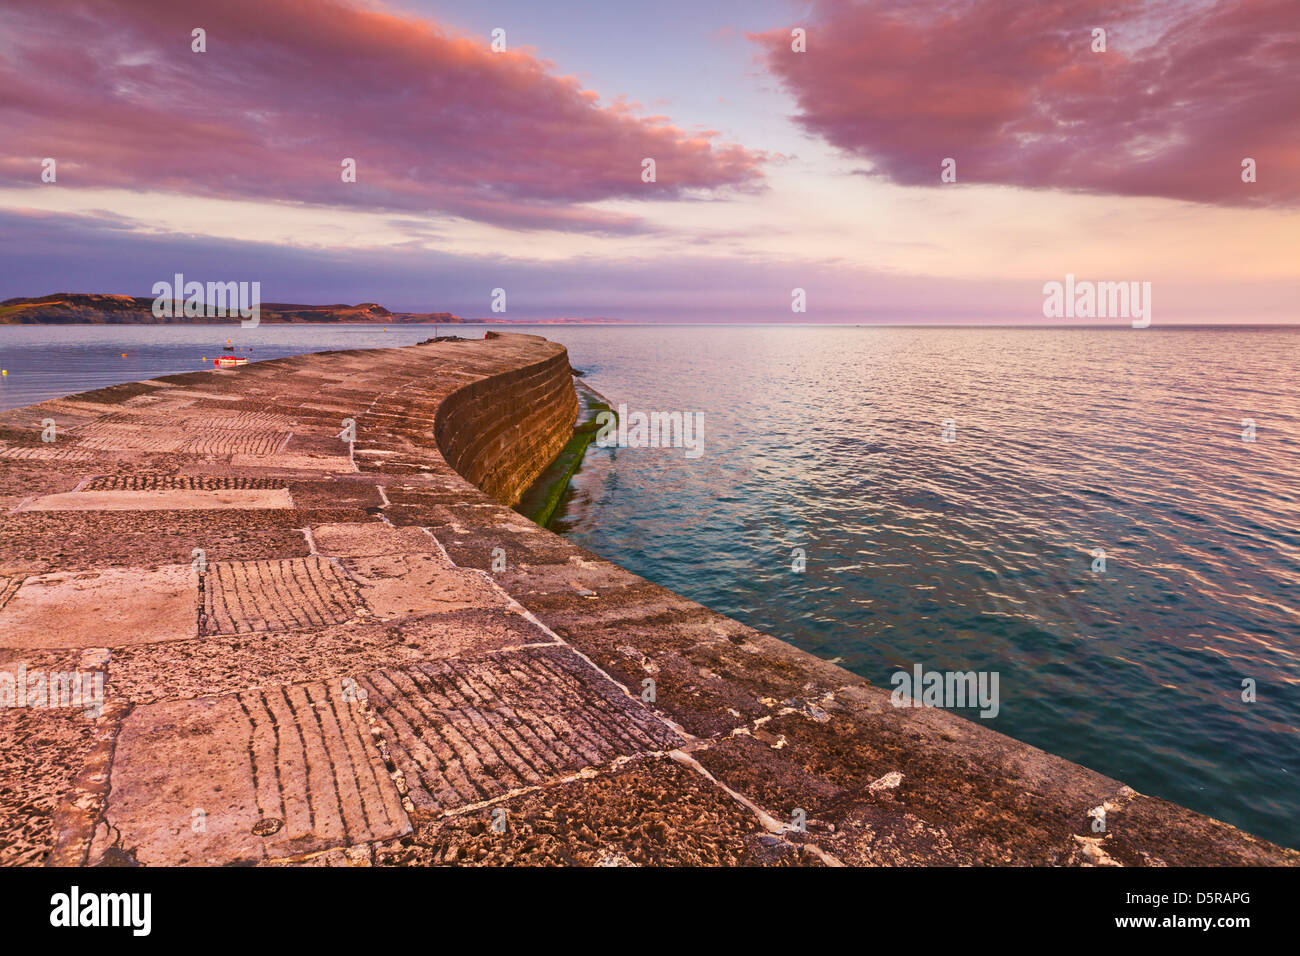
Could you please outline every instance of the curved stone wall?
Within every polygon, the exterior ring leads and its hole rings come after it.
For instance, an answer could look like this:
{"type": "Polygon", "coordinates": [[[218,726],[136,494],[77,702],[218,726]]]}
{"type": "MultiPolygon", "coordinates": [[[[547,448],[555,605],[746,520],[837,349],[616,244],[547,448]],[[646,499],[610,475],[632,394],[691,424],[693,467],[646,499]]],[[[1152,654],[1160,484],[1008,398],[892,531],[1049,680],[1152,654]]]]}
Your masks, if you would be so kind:
{"type": "Polygon", "coordinates": [[[506,505],[514,505],[525,490],[537,479],[570,438],[579,408],[566,349],[537,338],[538,350],[554,353],[537,362],[470,383],[453,393],[440,405],[435,420],[435,440],[447,463],[470,482],[506,505]]]}

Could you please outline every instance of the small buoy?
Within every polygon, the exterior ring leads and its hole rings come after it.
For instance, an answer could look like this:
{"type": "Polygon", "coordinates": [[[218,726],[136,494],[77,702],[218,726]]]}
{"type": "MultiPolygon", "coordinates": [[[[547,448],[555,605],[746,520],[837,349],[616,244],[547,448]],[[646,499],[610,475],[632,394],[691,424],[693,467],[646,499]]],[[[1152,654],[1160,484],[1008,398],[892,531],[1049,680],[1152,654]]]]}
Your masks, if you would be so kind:
{"type": "Polygon", "coordinates": [[[127,353],[121,353],[121,357],[127,357],[127,353]]]}
{"type": "Polygon", "coordinates": [[[7,370],[2,370],[1,372],[0,370],[0,375],[7,376],[7,370]]]}

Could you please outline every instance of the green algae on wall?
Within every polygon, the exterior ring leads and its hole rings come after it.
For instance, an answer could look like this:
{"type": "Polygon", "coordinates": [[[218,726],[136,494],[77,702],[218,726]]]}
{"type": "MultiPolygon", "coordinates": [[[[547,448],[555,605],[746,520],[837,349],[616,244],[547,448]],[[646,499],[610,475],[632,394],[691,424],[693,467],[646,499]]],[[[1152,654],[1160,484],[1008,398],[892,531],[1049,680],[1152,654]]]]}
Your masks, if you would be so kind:
{"type": "Polygon", "coordinates": [[[551,464],[523,494],[515,510],[542,527],[548,527],[555,516],[571,478],[581,466],[587,448],[594,439],[598,426],[596,420],[601,411],[614,413],[605,398],[579,380],[574,380],[580,407],[573,435],[551,464]]]}

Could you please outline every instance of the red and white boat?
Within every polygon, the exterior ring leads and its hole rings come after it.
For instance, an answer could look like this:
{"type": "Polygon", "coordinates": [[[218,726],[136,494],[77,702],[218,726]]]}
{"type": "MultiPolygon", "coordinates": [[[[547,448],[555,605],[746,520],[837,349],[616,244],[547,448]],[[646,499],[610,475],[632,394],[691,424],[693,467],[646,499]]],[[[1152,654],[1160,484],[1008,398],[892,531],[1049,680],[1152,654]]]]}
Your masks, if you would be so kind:
{"type": "Polygon", "coordinates": [[[214,361],[214,366],[218,368],[230,368],[247,365],[250,359],[244,357],[228,356],[219,356],[214,361]]]}

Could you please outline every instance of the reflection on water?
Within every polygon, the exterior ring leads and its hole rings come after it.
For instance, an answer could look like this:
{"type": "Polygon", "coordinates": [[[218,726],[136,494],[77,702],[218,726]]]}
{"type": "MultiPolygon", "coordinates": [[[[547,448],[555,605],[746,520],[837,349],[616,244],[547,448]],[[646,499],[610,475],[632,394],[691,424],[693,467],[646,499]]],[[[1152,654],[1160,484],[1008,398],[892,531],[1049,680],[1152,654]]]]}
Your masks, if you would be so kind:
{"type": "MultiPolygon", "coordinates": [[[[1296,388],[1300,333],[1292,330],[1010,330],[790,327],[532,327],[569,347],[573,362],[610,401],[634,410],[704,412],[705,452],[689,460],[682,449],[594,449],[575,481],[560,528],[590,549],[680,593],[850,668],[882,687],[898,669],[997,671],[1001,706],[993,728],[1284,844],[1300,845],[1294,822],[1300,815],[1300,403],[1296,388]],[[1257,682],[1258,701],[1241,701],[1242,680],[1257,682]],[[808,555],[804,573],[790,571],[794,547],[808,555]],[[1243,419],[1254,420],[1257,441],[1243,442],[1243,419]],[[1096,549],[1105,550],[1105,572],[1092,571],[1096,549]],[[941,438],[948,419],[955,441],[941,438]]],[[[228,336],[258,359],[318,350],[408,344],[432,335],[429,327],[264,326],[250,330],[220,327],[0,327],[0,400],[7,408],[66,393],[209,365],[228,336]]],[[[486,326],[453,330],[477,338],[486,326]]]]}
{"type": "Polygon", "coordinates": [[[987,725],[1287,845],[1300,846],[1300,607],[1300,330],[1010,330],[711,327],[565,330],[557,335],[605,396],[632,409],[705,412],[706,454],[689,461],[680,449],[603,450],[578,477],[560,528],[587,547],[653,580],[853,670],[882,687],[898,669],[998,671],[1001,713],[987,725]],[[795,547],[807,552],[806,572],[790,571],[795,547]],[[1258,684],[1257,702],[1240,699],[1246,677],[1258,684]],[[1256,442],[1243,442],[1243,418],[1256,422],[1256,442]],[[1095,549],[1105,550],[1105,573],[1093,573],[1095,549]],[[952,420],[955,442],[943,442],[943,421],[952,420]]]}

